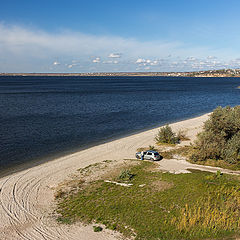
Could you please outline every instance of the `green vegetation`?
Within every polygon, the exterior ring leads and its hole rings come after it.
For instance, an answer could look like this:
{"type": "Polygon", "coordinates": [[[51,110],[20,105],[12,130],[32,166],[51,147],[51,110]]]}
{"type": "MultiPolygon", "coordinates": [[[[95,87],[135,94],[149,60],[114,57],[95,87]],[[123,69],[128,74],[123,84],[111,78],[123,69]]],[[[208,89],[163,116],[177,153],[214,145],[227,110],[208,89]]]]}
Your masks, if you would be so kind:
{"type": "Polygon", "coordinates": [[[200,133],[195,143],[191,154],[190,155],[190,160],[193,162],[206,162],[210,160],[220,161],[221,165],[225,165],[223,163],[224,161],[226,165],[230,165],[234,166],[234,169],[240,169],[240,106],[232,107],[226,107],[224,108],[220,107],[216,108],[211,115],[209,120],[205,122],[203,132],[200,133]]]}
{"type": "Polygon", "coordinates": [[[157,135],[156,134],[155,140],[157,144],[165,143],[170,144],[174,144],[178,143],[180,139],[177,137],[175,133],[174,133],[169,125],[167,125],[165,126],[160,128],[157,135]]]}
{"type": "Polygon", "coordinates": [[[93,226],[94,233],[95,232],[99,232],[103,230],[104,229],[100,226],[93,226]]]}
{"type": "Polygon", "coordinates": [[[190,174],[182,174],[176,175],[168,173],[163,173],[157,170],[156,163],[143,161],[139,161],[138,164],[131,167],[127,170],[120,170],[113,176],[105,180],[115,180],[123,177],[124,181],[131,182],[132,186],[128,187],[120,186],[103,180],[99,180],[83,185],[79,191],[58,198],[58,206],[57,211],[59,215],[58,221],[65,223],[80,221],[87,223],[104,224],[107,228],[119,231],[126,236],[135,236],[136,239],[165,239],[216,239],[240,234],[240,184],[239,180],[236,176],[224,175],[219,172],[216,174],[206,172],[194,171],[190,174]]]}
{"type": "Polygon", "coordinates": [[[132,174],[127,168],[126,170],[122,170],[122,171],[119,176],[117,180],[123,181],[126,182],[130,181],[134,176],[134,174],[132,174]]]}
{"type": "Polygon", "coordinates": [[[160,128],[157,135],[156,134],[155,140],[157,144],[176,144],[180,142],[181,141],[185,141],[190,139],[186,136],[186,132],[182,130],[179,130],[177,134],[173,132],[171,127],[168,125],[165,126],[160,128]]]}
{"type": "MultiPolygon", "coordinates": [[[[240,178],[236,176],[226,175],[219,171],[215,174],[193,170],[191,174],[182,174],[176,175],[158,171],[156,163],[132,160],[128,164],[121,168],[116,169],[110,174],[102,176],[101,180],[86,182],[82,180],[74,180],[75,186],[67,191],[58,190],[55,195],[58,205],[57,212],[59,216],[57,221],[66,224],[70,224],[76,221],[81,221],[87,223],[104,224],[108,229],[120,231],[124,236],[150,240],[159,239],[169,240],[184,239],[230,239],[240,235],[240,178]]],[[[191,146],[168,148],[168,151],[162,152],[153,146],[137,149],[141,151],[148,149],[156,150],[165,158],[171,159],[176,155],[182,155],[190,158],[191,162],[234,169],[240,169],[240,106],[232,108],[228,107],[224,108],[218,107],[211,115],[209,120],[205,122],[203,131],[199,134],[195,143],[191,146]]],[[[172,145],[188,139],[185,132],[179,131],[176,135],[168,125],[161,128],[155,138],[157,144],[167,144],[172,145]]],[[[79,170],[80,174],[87,176],[95,171],[107,167],[108,160],[79,170]]],[[[102,227],[94,225],[94,231],[102,231],[102,227]]]]}

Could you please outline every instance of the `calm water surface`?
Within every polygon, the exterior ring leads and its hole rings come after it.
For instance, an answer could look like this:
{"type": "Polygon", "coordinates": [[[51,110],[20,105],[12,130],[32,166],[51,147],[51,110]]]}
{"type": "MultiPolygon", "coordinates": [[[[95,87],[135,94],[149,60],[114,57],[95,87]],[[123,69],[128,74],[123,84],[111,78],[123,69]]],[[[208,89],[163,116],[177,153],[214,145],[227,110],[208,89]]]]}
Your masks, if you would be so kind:
{"type": "Polygon", "coordinates": [[[36,159],[44,159],[71,151],[108,139],[159,125],[200,115],[212,111],[216,106],[240,105],[240,90],[236,88],[240,83],[240,78],[194,78],[172,77],[6,77],[0,76],[0,168],[8,167],[36,159]]]}

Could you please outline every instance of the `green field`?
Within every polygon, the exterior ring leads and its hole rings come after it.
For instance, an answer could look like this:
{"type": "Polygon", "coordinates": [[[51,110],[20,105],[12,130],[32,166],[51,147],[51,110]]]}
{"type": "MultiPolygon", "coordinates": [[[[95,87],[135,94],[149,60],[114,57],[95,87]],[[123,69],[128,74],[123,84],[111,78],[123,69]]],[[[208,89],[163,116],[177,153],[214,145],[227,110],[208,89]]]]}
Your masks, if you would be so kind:
{"type": "Polygon", "coordinates": [[[58,200],[57,213],[59,214],[58,221],[62,223],[66,223],[70,224],[76,221],[80,221],[86,223],[104,224],[107,228],[121,232],[125,237],[134,236],[138,239],[175,239],[230,239],[234,236],[239,236],[240,222],[240,185],[239,178],[235,176],[216,174],[206,172],[194,171],[190,174],[182,174],[176,175],[168,173],[162,173],[156,169],[156,164],[152,162],[138,161],[138,165],[128,167],[117,172],[109,178],[105,175],[105,179],[120,182],[130,183],[134,185],[128,187],[120,186],[113,183],[104,182],[104,179],[95,181],[87,184],[83,181],[79,181],[79,191],[75,192],[62,194],[58,195],[58,200]]]}

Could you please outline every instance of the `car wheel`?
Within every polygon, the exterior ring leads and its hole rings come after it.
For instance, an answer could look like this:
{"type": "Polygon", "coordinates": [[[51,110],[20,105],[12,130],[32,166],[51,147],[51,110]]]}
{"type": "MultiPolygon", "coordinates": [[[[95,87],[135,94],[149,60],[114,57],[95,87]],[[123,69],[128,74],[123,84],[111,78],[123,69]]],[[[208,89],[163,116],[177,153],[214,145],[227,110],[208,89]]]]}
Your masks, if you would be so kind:
{"type": "Polygon", "coordinates": [[[149,159],[152,161],[154,161],[154,159],[152,158],[149,159]]]}

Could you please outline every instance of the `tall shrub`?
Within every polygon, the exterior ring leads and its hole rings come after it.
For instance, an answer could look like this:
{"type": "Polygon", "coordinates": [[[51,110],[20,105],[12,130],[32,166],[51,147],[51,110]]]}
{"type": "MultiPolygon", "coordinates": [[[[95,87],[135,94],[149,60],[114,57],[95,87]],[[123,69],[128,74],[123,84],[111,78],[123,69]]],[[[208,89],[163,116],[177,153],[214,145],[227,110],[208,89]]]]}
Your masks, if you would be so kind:
{"type": "Polygon", "coordinates": [[[197,138],[194,145],[193,151],[190,157],[193,161],[204,161],[208,159],[214,159],[216,160],[221,159],[227,162],[232,163],[237,163],[240,158],[239,154],[240,150],[240,105],[232,108],[228,106],[224,108],[220,107],[216,108],[213,112],[208,120],[204,124],[203,132],[200,133],[197,138]]]}

